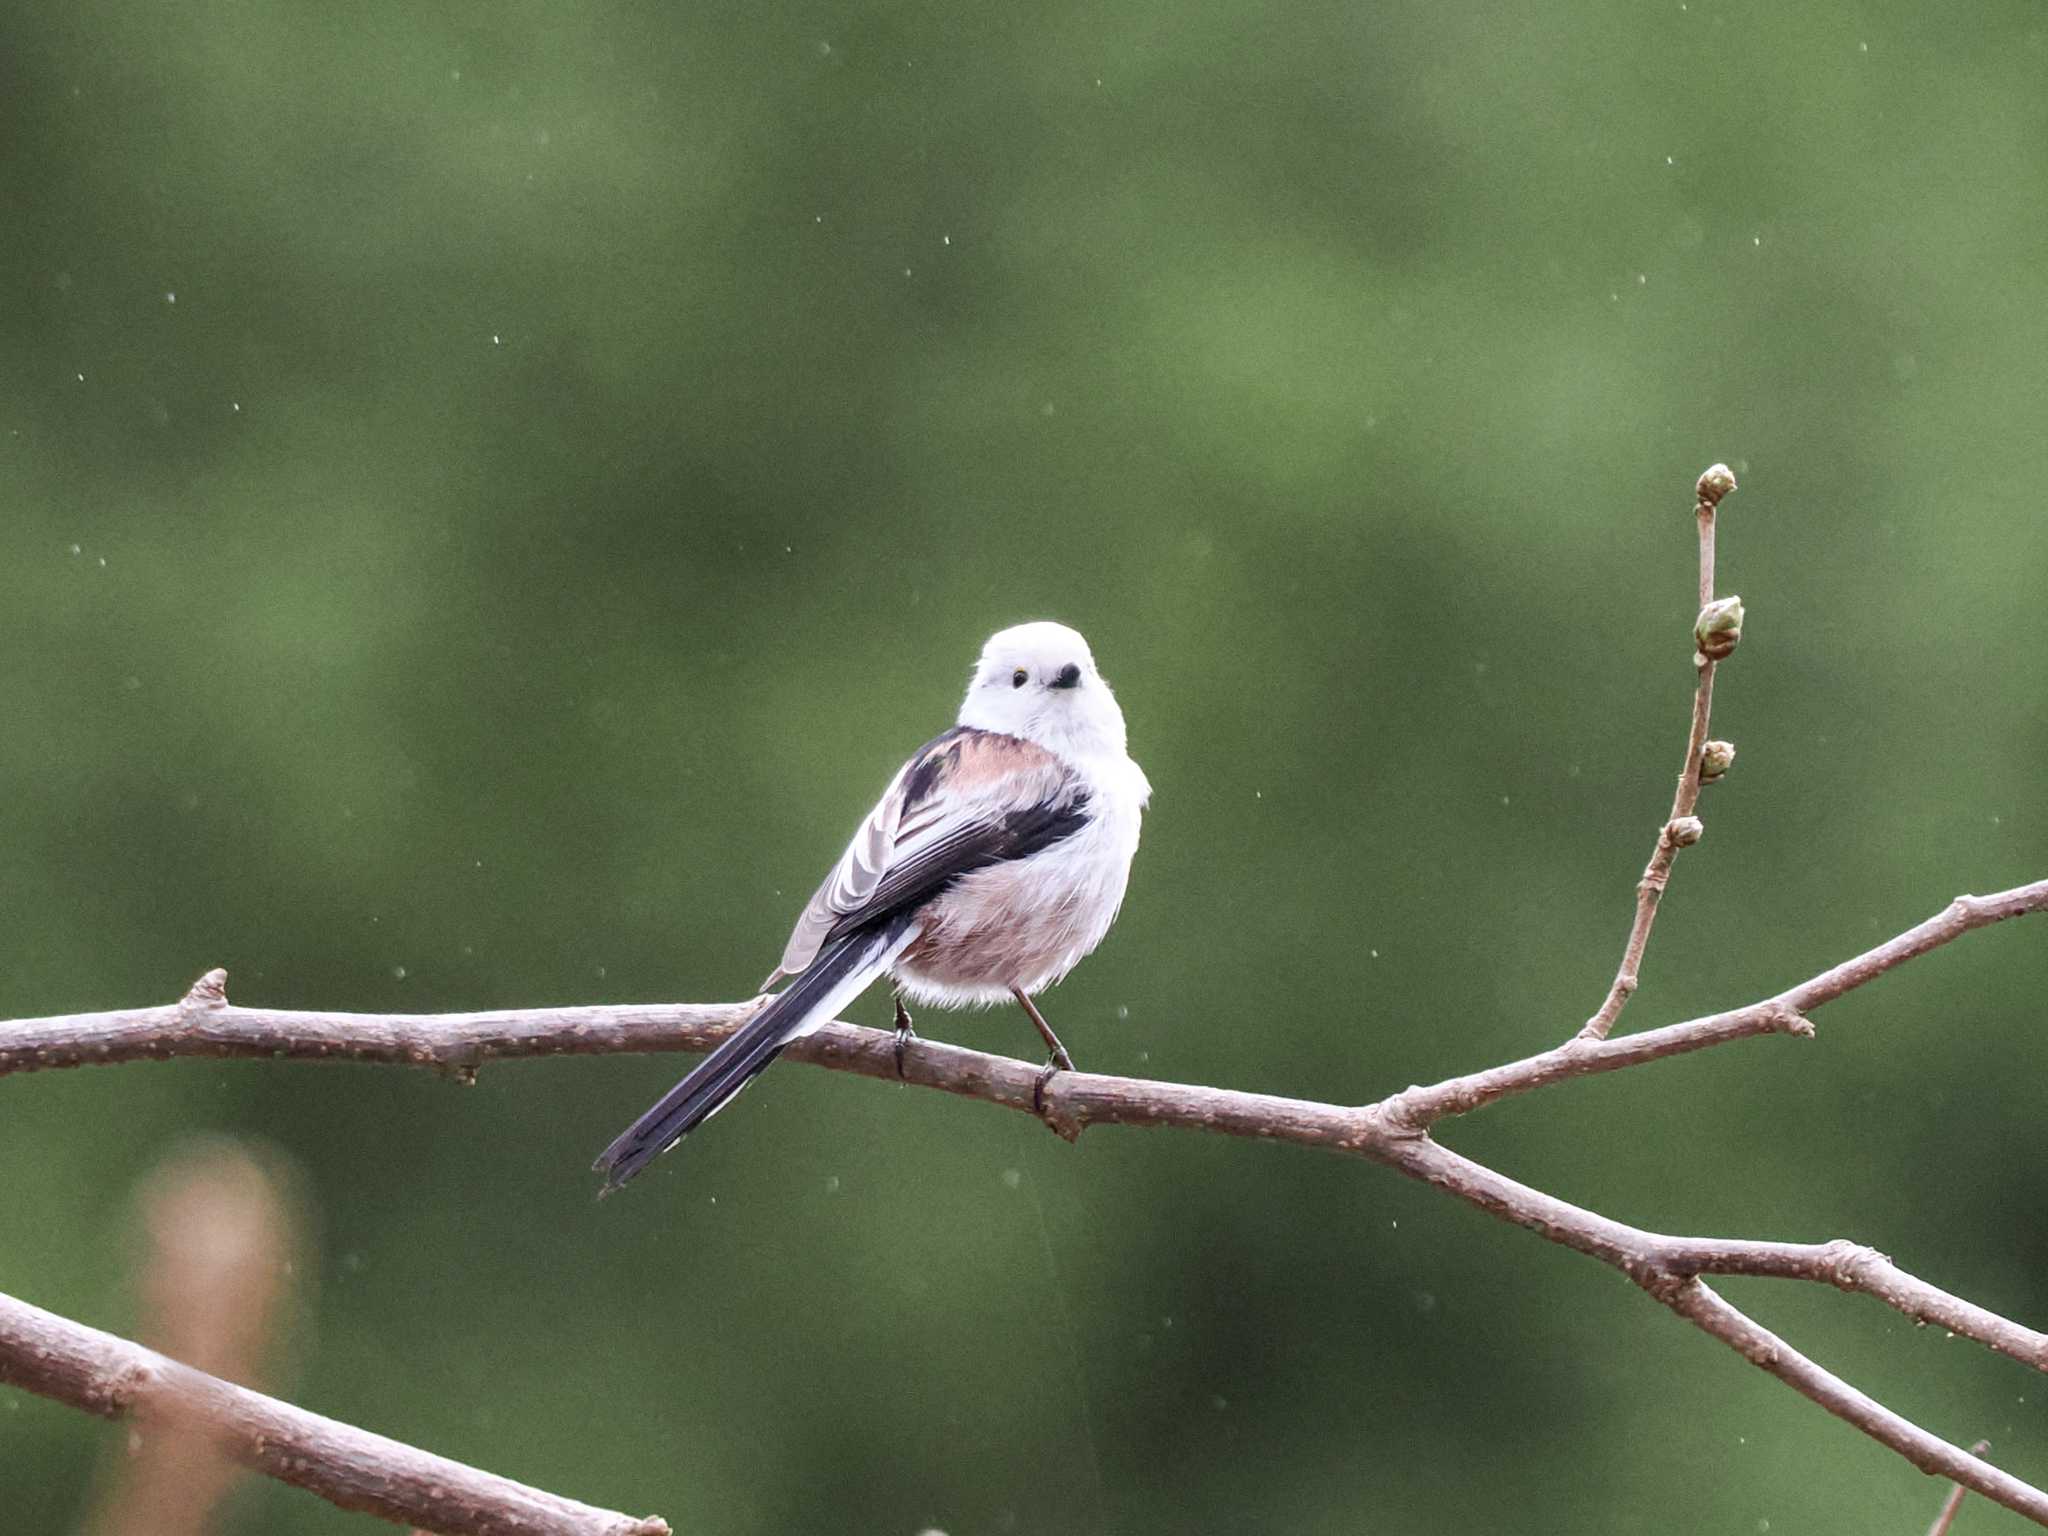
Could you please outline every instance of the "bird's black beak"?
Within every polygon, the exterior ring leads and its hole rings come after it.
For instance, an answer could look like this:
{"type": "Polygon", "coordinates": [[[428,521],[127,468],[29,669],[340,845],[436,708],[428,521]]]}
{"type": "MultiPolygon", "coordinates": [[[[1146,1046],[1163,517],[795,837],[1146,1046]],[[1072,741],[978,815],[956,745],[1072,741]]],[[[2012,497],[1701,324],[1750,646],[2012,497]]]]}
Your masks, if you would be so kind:
{"type": "Polygon", "coordinates": [[[1081,680],[1081,671],[1077,664],[1069,663],[1063,667],[1048,686],[1059,689],[1071,689],[1077,687],[1081,680]]]}

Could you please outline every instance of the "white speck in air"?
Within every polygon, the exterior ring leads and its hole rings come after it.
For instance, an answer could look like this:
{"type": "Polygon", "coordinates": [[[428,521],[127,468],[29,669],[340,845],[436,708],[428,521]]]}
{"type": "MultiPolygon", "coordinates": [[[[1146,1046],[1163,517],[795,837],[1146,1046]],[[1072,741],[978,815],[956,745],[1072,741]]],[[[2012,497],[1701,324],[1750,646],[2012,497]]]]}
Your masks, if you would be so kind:
{"type": "Polygon", "coordinates": [[[174,306],[177,301],[177,296],[175,291],[167,291],[164,296],[166,304],[174,306]]]}
{"type": "Polygon", "coordinates": [[[402,965],[394,965],[391,970],[391,974],[394,979],[402,981],[407,977],[408,973],[406,967],[402,965]]]}
{"type": "Polygon", "coordinates": [[[1001,1177],[1003,1184],[1008,1188],[1013,1190],[1020,1187],[1022,1178],[1021,1171],[1015,1168],[1003,1170],[1001,1177]]]}

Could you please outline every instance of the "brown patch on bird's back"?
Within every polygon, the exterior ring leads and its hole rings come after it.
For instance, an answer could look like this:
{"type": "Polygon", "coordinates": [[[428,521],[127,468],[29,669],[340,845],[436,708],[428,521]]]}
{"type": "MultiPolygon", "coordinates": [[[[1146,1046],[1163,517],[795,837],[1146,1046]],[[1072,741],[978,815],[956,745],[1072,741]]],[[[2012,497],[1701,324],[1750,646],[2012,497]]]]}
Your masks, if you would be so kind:
{"type": "Polygon", "coordinates": [[[1047,750],[1023,739],[1000,733],[977,731],[963,738],[957,745],[957,765],[950,779],[959,788],[975,788],[1005,777],[1034,772],[1062,772],[1059,760],[1047,750]]]}
{"type": "Polygon", "coordinates": [[[1048,751],[1018,737],[958,725],[927,744],[913,760],[903,779],[903,798],[906,809],[924,801],[942,787],[970,793],[1009,778],[1035,772],[1057,779],[1063,771],[1058,759],[1048,751]]]}

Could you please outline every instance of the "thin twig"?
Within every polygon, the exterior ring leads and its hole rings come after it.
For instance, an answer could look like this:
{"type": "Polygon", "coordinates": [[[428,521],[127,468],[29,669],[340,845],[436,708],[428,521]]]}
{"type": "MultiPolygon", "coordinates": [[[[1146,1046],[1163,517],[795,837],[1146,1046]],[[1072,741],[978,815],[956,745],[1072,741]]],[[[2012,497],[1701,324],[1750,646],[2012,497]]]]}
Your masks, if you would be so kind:
{"type": "MultiPolygon", "coordinates": [[[[1963,1485],[1957,1484],[1949,1492],[1928,1532],[1928,1536],[1947,1536],[1967,1491],[1963,1485]]],[[[1991,1449],[1989,1440],[1979,1440],[1970,1449],[1970,1455],[1981,1458],[1991,1449]]]]}
{"type": "MultiPolygon", "coordinates": [[[[1579,1039],[1605,1039],[1639,983],[1640,969],[1658,907],[1679,848],[1698,837],[1698,827],[1681,828],[1682,820],[1692,817],[1701,787],[1701,754],[1708,740],[1715,662],[1703,652],[1695,652],[1697,679],[1687,750],[1670,814],[1660,827],[1651,858],[1638,885],[1636,910],[1617,974],[1599,1009],[1578,1031],[1579,1039]]],[[[1735,476],[1723,465],[1714,465],[1700,477],[1696,487],[1696,515],[1699,545],[1699,605],[1703,611],[1714,599],[1715,559],[1715,513],[1720,500],[1736,488],[1735,476]]]]}
{"type": "Polygon", "coordinates": [[[1946,1477],[2042,1525],[2048,1527],[2048,1494],[1951,1444],[1938,1439],[1819,1366],[1728,1303],[1702,1281],[1694,1280],[1665,1301],[1676,1311],[1812,1401],[1892,1449],[1925,1473],[1946,1477]]]}
{"type": "Polygon", "coordinates": [[[668,1536],[669,1526],[657,1518],[638,1519],[568,1500],[317,1415],[189,1368],[131,1342],[0,1295],[0,1381],[108,1418],[131,1418],[147,1425],[185,1430],[202,1426],[223,1452],[258,1472],[309,1490],[340,1506],[452,1536],[668,1536]]]}
{"type": "MultiPolygon", "coordinates": [[[[1567,1078],[1608,1071],[1735,1040],[1770,1034],[1813,1035],[1809,1014],[1895,968],[1969,932],[2012,917],[2048,910],[2048,879],[1985,896],[1960,895],[1940,912],[1893,938],[1769,998],[1736,1009],[1613,1039],[1595,1040],[1576,1037],[1535,1056],[1421,1087],[1412,1087],[1386,1101],[1388,1112],[1419,1128],[1448,1116],[1468,1113],[1500,1099],[1567,1078]]],[[[6,1071],[4,1046],[0,1046],[0,1072],[6,1071]]]]}

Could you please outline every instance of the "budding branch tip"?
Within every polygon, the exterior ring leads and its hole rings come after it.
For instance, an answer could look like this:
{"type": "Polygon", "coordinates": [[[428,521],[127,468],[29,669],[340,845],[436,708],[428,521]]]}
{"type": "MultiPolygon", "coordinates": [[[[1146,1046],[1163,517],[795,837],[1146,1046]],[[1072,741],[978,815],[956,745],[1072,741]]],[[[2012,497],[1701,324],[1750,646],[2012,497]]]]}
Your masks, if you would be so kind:
{"type": "Polygon", "coordinates": [[[1711,510],[1728,494],[1737,489],[1737,483],[1733,473],[1726,464],[1716,463],[1701,475],[1696,488],[1698,501],[1701,507],[1711,510]]]}

